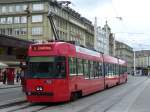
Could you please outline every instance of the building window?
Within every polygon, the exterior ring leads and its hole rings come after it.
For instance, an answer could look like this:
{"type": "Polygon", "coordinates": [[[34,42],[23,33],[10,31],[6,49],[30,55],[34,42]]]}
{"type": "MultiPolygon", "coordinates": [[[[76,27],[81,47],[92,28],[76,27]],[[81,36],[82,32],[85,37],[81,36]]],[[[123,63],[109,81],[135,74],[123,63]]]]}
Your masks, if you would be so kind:
{"type": "Polygon", "coordinates": [[[26,35],[27,33],[27,28],[21,28],[21,33],[20,31],[21,35],[26,35]]]}
{"type": "Polygon", "coordinates": [[[10,12],[10,13],[14,11],[13,6],[9,6],[8,8],[8,12],[10,12]]]}
{"type": "Polygon", "coordinates": [[[29,7],[25,4],[23,4],[22,7],[23,11],[27,10],[27,7],[29,7]]]}
{"type": "Polygon", "coordinates": [[[1,24],[6,24],[6,18],[1,18],[0,21],[1,24]]]}
{"type": "Polygon", "coordinates": [[[27,17],[26,16],[22,16],[21,19],[21,23],[27,23],[27,17]]]}
{"type": "Polygon", "coordinates": [[[32,30],[32,35],[42,35],[43,33],[43,28],[41,27],[33,27],[32,30]]]}
{"type": "Polygon", "coordinates": [[[11,28],[6,29],[8,30],[8,35],[12,35],[13,31],[13,29],[11,28]]]}
{"type": "Polygon", "coordinates": [[[6,6],[2,6],[2,13],[6,13],[7,11],[7,7],[6,6]]]}
{"type": "Polygon", "coordinates": [[[43,16],[41,15],[35,15],[33,16],[32,17],[32,22],[42,22],[43,20],[43,16]]]}
{"type": "Polygon", "coordinates": [[[14,17],[14,23],[20,23],[20,17],[14,17]]]}
{"type": "Polygon", "coordinates": [[[8,17],[7,20],[7,24],[12,24],[13,22],[13,18],[12,17],[8,17]]]}
{"type": "Polygon", "coordinates": [[[16,5],[15,8],[16,13],[17,12],[21,12],[22,10],[21,11],[21,6],[20,5],[16,5]]]}
{"type": "Polygon", "coordinates": [[[44,10],[44,4],[33,4],[33,8],[32,6],[33,11],[39,11],[44,10]]]}
{"type": "Polygon", "coordinates": [[[14,29],[15,36],[18,36],[20,33],[20,29],[14,29]]]}
{"type": "Polygon", "coordinates": [[[0,29],[0,34],[6,35],[5,34],[5,29],[0,29]]]}

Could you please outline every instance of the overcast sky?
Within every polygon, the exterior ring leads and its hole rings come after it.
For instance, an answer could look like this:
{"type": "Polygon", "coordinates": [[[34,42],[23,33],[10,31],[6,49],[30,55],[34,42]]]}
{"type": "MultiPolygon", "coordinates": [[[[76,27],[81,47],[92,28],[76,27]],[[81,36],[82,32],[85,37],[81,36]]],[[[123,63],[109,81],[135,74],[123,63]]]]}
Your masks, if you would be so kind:
{"type": "Polygon", "coordinates": [[[98,20],[98,25],[102,27],[107,19],[108,23],[112,30],[112,33],[115,33],[115,38],[118,40],[128,44],[129,45],[133,47],[137,50],[138,49],[140,50],[145,49],[150,49],[150,12],[149,14],[150,8],[150,0],[70,0],[72,3],[71,7],[81,14],[83,16],[89,19],[94,23],[94,17],[96,16],[98,20]],[[117,19],[116,17],[122,17],[122,20],[117,19]]]}

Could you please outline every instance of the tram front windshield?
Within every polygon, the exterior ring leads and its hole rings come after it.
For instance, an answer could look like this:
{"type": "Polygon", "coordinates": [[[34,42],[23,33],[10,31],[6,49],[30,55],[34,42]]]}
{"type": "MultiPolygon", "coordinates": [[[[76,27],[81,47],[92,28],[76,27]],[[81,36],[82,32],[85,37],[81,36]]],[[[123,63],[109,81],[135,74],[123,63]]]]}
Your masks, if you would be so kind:
{"type": "Polygon", "coordinates": [[[29,77],[32,78],[65,78],[66,74],[65,76],[66,72],[66,58],[64,57],[31,57],[29,58],[28,69],[29,77]]]}

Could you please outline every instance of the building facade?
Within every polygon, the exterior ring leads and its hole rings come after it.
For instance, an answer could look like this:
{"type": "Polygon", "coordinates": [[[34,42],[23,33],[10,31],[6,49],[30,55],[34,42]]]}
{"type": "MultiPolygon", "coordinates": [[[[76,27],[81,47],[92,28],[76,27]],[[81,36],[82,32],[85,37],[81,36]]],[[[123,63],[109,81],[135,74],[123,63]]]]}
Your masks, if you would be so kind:
{"type": "Polygon", "coordinates": [[[106,40],[106,35],[104,31],[103,31],[101,27],[97,27],[96,30],[96,35],[95,40],[96,38],[95,43],[95,49],[100,52],[104,53],[105,50],[103,49],[106,48],[106,44],[104,42],[105,38],[106,40]]]}
{"type": "Polygon", "coordinates": [[[109,55],[109,39],[110,29],[107,23],[107,21],[104,27],[102,28],[99,26],[97,26],[97,19],[95,19],[95,26],[94,24],[95,31],[95,35],[94,48],[98,51],[103,53],[109,55]]]}
{"type": "Polygon", "coordinates": [[[136,55],[135,62],[137,68],[145,68],[150,67],[150,50],[142,50],[140,51],[136,51],[135,54],[136,55]]]}
{"type": "Polygon", "coordinates": [[[134,59],[133,54],[133,48],[122,42],[116,41],[115,42],[115,53],[116,57],[117,57],[126,61],[128,66],[128,69],[129,71],[132,70],[133,66],[133,57],[134,59]]]}
{"type": "Polygon", "coordinates": [[[50,10],[55,13],[54,20],[55,26],[56,24],[57,31],[61,40],[70,41],[75,41],[80,44],[90,48],[94,48],[94,27],[92,24],[92,22],[83,17],[78,13],[74,10],[68,7],[64,6],[60,3],[55,0],[10,0],[0,0],[0,34],[3,34],[13,36],[21,39],[30,40],[50,40],[54,39],[53,33],[47,16],[49,11],[50,10]]]}
{"type": "Polygon", "coordinates": [[[109,54],[109,36],[111,33],[111,29],[107,23],[107,20],[106,23],[102,29],[105,33],[104,42],[104,54],[110,55],[109,54]]]}
{"type": "Polygon", "coordinates": [[[115,54],[115,37],[113,33],[110,33],[109,38],[109,55],[113,56],[117,56],[115,54]]]}

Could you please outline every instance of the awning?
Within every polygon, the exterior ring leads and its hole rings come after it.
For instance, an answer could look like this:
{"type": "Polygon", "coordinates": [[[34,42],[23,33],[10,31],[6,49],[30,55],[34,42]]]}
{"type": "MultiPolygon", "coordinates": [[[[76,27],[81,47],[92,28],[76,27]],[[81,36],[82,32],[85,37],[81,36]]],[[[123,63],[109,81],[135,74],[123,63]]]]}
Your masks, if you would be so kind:
{"type": "Polygon", "coordinates": [[[16,61],[0,61],[0,68],[15,67],[18,67],[20,64],[20,62],[16,61]]]}
{"type": "Polygon", "coordinates": [[[9,66],[7,64],[0,62],[0,68],[3,68],[9,66]]]}

